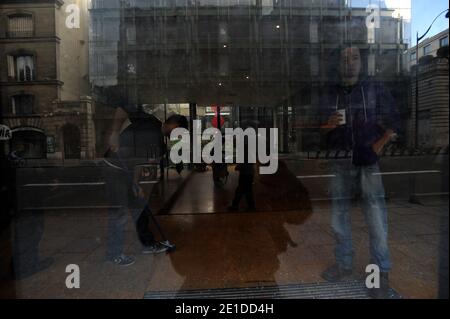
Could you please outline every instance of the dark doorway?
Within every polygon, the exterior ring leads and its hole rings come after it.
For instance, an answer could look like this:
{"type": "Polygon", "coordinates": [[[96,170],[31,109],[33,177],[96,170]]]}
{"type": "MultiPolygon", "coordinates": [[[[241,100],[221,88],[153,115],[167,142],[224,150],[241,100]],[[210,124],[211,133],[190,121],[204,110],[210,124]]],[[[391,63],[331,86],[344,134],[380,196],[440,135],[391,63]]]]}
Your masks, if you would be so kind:
{"type": "Polygon", "coordinates": [[[22,129],[13,131],[10,147],[11,145],[11,151],[16,152],[19,157],[29,159],[37,159],[46,158],[46,137],[44,133],[35,129],[22,129]]]}
{"type": "Polygon", "coordinates": [[[64,159],[81,159],[81,154],[80,131],[77,126],[71,124],[67,124],[62,129],[63,133],[64,155],[64,159]]]}

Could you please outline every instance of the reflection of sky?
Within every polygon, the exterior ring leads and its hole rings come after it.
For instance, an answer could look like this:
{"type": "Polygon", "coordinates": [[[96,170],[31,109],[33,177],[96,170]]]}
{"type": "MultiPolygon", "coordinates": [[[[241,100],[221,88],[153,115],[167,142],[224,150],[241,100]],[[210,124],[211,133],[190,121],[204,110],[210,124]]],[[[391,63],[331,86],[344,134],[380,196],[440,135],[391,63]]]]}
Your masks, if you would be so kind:
{"type": "MultiPolygon", "coordinates": [[[[437,15],[449,7],[447,0],[347,0],[347,2],[350,6],[362,8],[366,7],[370,4],[375,4],[382,8],[395,9],[394,16],[398,16],[399,13],[405,20],[411,20],[411,26],[405,25],[410,30],[405,30],[405,37],[411,37],[412,45],[415,45],[415,36],[417,31],[420,35],[424,34],[437,15]]],[[[444,30],[449,28],[449,20],[445,18],[445,13],[439,18],[437,19],[432,28],[426,37],[431,37],[444,30]]]]}
{"type": "MultiPolygon", "coordinates": [[[[446,0],[412,0],[412,24],[411,31],[413,36],[414,46],[415,44],[415,37],[417,30],[420,37],[428,28],[439,13],[449,8],[448,1],[446,0]]],[[[444,30],[449,28],[449,19],[445,19],[445,14],[442,14],[436,21],[430,31],[426,37],[431,37],[444,30]]]]}
{"type": "Polygon", "coordinates": [[[393,9],[395,10],[393,14],[396,17],[400,15],[405,19],[409,21],[411,14],[411,0],[347,0],[347,1],[351,7],[365,8],[371,5],[378,5],[378,7],[383,8],[393,9]]]}

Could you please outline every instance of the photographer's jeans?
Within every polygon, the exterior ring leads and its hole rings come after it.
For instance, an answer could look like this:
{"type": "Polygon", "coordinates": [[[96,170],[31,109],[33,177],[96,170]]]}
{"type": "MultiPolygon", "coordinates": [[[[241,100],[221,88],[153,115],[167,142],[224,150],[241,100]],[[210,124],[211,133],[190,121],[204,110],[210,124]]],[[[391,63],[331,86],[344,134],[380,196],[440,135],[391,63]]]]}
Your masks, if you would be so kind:
{"type": "Polygon", "coordinates": [[[336,262],[346,269],[351,269],[353,265],[353,255],[351,221],[351,203],[354,197],[355,192],[359,195],[362,209],[369,232],[371,263],[378,265],[381,272],[388,272],[391,268],[391,262],[388,244],[388,231],[387,210],[385,202],[385,193],[380,173],[378,164],[371,166],[355,166],[348,162],[342,163],[334,164],[332,169],[334,177],[331,180],[330,189],[332,198],[331,225],[333,229],[337,243],[335,250],[336,262]]]}
{"type": "Polygon", "coordinates": [[[124,208],[110,209],[108,211],[108,226],[107,243],[107,247],[106,256],[107,260],[111,260],[119,256],[123,253],[123,249],[125,241],[125,233],[129,218],[129,213],[131,213],[133,221],[136,222],[142,210],[137,209],[129,210],[125,207],[124,208]]]}

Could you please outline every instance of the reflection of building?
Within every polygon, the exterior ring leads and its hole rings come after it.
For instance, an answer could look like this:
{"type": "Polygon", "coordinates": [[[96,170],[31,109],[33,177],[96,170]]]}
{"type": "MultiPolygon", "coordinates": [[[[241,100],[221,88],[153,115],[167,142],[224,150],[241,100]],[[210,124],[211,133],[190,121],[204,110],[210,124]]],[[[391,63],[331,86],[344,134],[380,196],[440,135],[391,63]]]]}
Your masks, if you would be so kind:
{"type": "Polygon", "coordinates": [[[107,1],[97,0],[92,2],[91,19],[91,76],[93,85],[114,92],[121,91],[130,103],[154,105],[165,103],[194,103],[200,106],[232,106],[234,110],[239,109],[237,119],[249,117],[257,118],[262,125],[280,128],[280,146],[282,151],[297,151],[312,147],[314,130],[304,128],[312,122],[307,116],[317,105],[320,87],[332,79],[328,66],[333,63],[332,53],[344,43],[351,43],[361,48],[364,58],[364,73],[387,83],[403,100],[399,103],[403,110],[407,110],[405,94],[406,81],[403,73],[402,58],[406,45],[403,41],[404,21],[400,18],[392,18],[394,10],[380,9],[380,28],[366,30],[368,13],[365,8],[348,8],[345,1],[283,1],[256,0],[219,2],[206,0],[185,2],[173,1],[107,1]]]}
{"type": "MultiPolygon", "coordinates": [[[[448,29],[422,41],[419,45],[419,50],[415,47],[408,50],[407,57],[408,66],[411,76],[411,120],[409,126],[410,136],[413,137],[418,133],[418,147],[431,147],[448,146],[449,109],[448,111],[449,96],[448,87],[449,83],[448,72],[448,58],[441,58],[437,57],[439,49],[446,47],[448,48],[449,31],[448,29]],[[418,51],[419,64],[418,75],[419,80],[418,101],[419,112],[418,117],[418,127],[416,128],[415,114],[416,88],[416,55],[418,51]]],[[[412,145],[415,139],[411,137],[410,144],[412,145]]]]}
{"type": "MultiPolygon", "coordinates": [[[[449,63],[448,58],[442,58],[436,57],[429,61],[425,61],[419,65],[418,75],[419,79],[419,96],[418,103],[419,109],[418,138],[419,146],[424,147],[436,147],[447,146],[449,141],[449,70],[449,63]]],[[[411,87],[412,105],[415,105],[415,65],[412,69],[412,83],[411,87]]],[[[413,111],[413,116],[410,127],[415,133],[415,115],[413,111]]]]}
{"type": "MultiPolygon", "coordinates": [[[[419,48],[418,52],[419,54],[418,58],[420,59],[425,56],[430,56],[437,57],[437,51],[442,47],[449,45],[449,29],[441,32],[436,35],[426,39],[419,43],[419,48]]],[[[408,67],[408,69],[416,64],[416,55],[417,50],[416,46],[415,46],[408,50],[408,55],[406,59],[408,67]]]]}
{"type": "MultiPolygon", "coordinates": [[[[3,122],[13,130],[13,136],[9,148],[28,158],[90,158],[94,156],[95,142],[94,126],[92,120],[93,108],[89,95],[88,62],[87,1],[79,0],[60,1],[56,0],[38,1],[22,1],[2,0],[0,6],[0,91],[3,122]],[[80,9],[80,28],[69,28],[65,20],[72,13],[77,14],[69,7],[67,14],[65,9],[74,4],[80,9]]],[[[77,20],[68,19],[72,23],[77,20]]]]}

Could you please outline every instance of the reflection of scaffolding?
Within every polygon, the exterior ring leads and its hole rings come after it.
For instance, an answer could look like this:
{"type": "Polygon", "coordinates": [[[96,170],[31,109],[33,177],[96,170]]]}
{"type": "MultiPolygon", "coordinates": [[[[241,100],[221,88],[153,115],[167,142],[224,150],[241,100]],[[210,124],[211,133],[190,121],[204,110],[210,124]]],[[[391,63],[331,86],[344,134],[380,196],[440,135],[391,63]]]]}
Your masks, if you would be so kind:
{"type": "MultiPolygon", "coordinates": [[[[113,91],[125,90],[131,102],[152,106],[179,103],[193,103],[206,106],[211,105],[242,107],[254,106],[255,110],[241,113],[247,118],[251,112],[257,119],[260,107],[272,108],[271,114],[272,124],[280,128],[281,151],[290,150],[292,142],[301,148],[310,147],[302,143],[303,135],[311,141],[317,139],[303,128],[306,120],[309,126],[323,86],[334,79],[335,74],[329,73],[330,65],[336,62],[331,57],[334,51],[345,43],[357,46],[361,49],[367,67],[363,72],[379,81],[386,82],[401,93],[405,93],[405,78],[402,73],[403,52],[408,47],[403,42],[403,20],[392,17],[393,9],[380,9],[381,29],[370,34],[365,28],[368,13],[365,8],[358,8],[348,1],[293,1],[239,0],[221,1],[137,1],[123,2],[104,2],[94,1],[91,16],[94,25],[112,25],[117,34],[101,34],[92,45],[94,58],[97,54],[117,61],[116,84],[95,81],[103,77],[93,77],[93,84],[108,88],[113,91]]],[[[406,97],[398,105],[407,105],[406,97]]],[[[105,69],[94,65],[92,69],[105,69]]]]}
{"type": "MultiPolygon", "coordinates": [[[[406,47],[398,36],[402,21],[391,17],[392,13],[386,10],[382,12],[384,24],[375,44],[368,43],[367,32],[360,32],[368,14],[365,9],[350,9],[341,1],[328,1],[319,5],[309,1],[253,1],[232,1],[222,2],[212,1],[172,2],[148,1],[108,2],[94,1],[91,13],[93,24],[101,32],[93,32],[92,59],[94,72],[111,71],[94,64],[115,56],[117,67],[117,77],[121,82],[133,80],[146,103],[185,102],[192,100],[204,105],[220,104],[249,105],[277,105],[303,86],[318,81],[326,81],[324,70],[330,52],[344,42],[351,42],[370,53],[371,72],[392,80],[399,76],[402,50],[406,47]]],[[[96,74],[92,77],[95,85],[101,74],[96,74]]]]}
{"type": "MultiPolygon", "coordinates": [[[[401,66],[404,50],[408,47],[403,42],[403,19],[392,17],[392,9],[380,9],[381,29],[371,34],[365,29],[368,13],[365,8],[350,7],[349,1],[268,1],[264,0],[233,1],[137,1],[94,2],[91,16],[94,27],[106,32],[93,32],[100,35],[92,44],[92,61],[96,61],[96,56],[115,61],[117,75],[108,75],[108,81],[97,81],[103,78],[100,73],[93,77],[93,84],[117,93],[121,89],[127,93],[130,102],[152,106],[179,103],[192,103],[205,106],[211,105],[240,107],[271,108],[273,124],[281,129],[281,148],[286,151],[293,142],[302,145],[296,132],[305,125],[299,123],[311,121],[307,116],[316,106],[321,87],[333,80],[335,73],[329,71],[330,65],[337,62],[330,56],[345,43],[357,46],[362,50],[366,66],[365,73],[397,88],[404,88],[404,79],[401,66]]],[[[94,65],[92,70],[110,69],[94,65]]],[[[253,110],[254,116],[258,117],[259,110],[253,110]]]]}
{"type": "Polygon", "coordinates": [[[120,18],[119,33],[120,37],[118,59],[118,65],[119,73],[118,78],[120,91],[124,93],[124,97],[129,104],[144,104],[139,101],[139,97],[136,76],[137,72],[136,57],[135,43],[136,17],[136,7],[130,7],[130,1],[126,0],[121,2],[120,18]]]}

